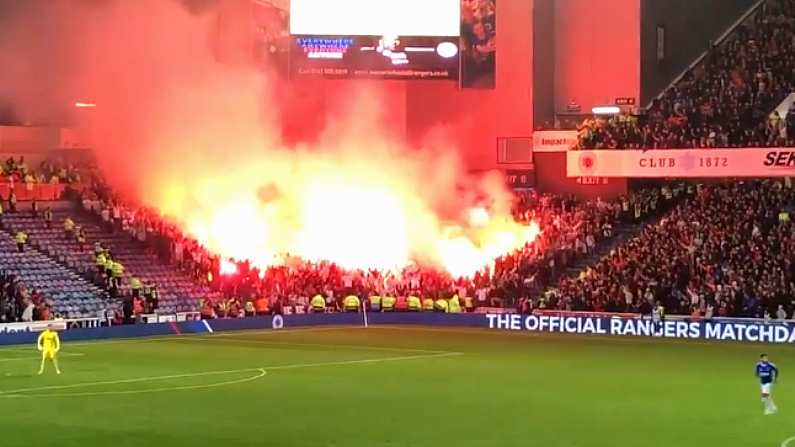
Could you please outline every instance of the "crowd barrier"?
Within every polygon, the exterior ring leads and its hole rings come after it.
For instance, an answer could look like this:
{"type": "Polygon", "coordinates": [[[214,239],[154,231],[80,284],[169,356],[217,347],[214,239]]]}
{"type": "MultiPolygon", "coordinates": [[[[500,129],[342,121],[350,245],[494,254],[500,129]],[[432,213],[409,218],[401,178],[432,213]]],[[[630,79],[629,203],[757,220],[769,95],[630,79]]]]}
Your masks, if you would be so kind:
{"type": "MultiPolygon", "coordinates": [[[[635,315],[562,312],[527,315],[512,313],[472,313],[456,314],[395,312],[391,313],[367,313],[367,320],[369,325],[415,325],[480,328],[498,331],[524,331],[604,336],[623,336],[775,343],[795,343],[795,325],[790,322],[768,322],[752,319],[715,319],[707,321],[683,317],[669,317],[662,321],[655,321],[635,315]]],[[[35,343],[38,332],[50,324],[63,331],[61,337],[63,341],[174,335],[242,330],[279,330],[292,327],[331,326],[363,326],[365,316],[360,313],[343,313],[313,314],[309,313],[233,319],[204,320],[175,318],[171,321],[118,326],[64,321],[0,324],[0,345],[35,343]]]]}

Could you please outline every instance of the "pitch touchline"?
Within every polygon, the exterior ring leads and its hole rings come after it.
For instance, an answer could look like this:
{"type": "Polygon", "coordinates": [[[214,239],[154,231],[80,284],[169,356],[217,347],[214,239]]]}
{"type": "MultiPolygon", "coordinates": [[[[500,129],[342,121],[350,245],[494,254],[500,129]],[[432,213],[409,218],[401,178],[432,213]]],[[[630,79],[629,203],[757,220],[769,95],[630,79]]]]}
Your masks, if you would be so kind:
{"type": "Polygon", "coordinates": [[[795,441],[795,436],[793,436],[785,440],[781,443],[780,447],[788,447],[791,442],[794,441],[795,441]]]}
{"type": "Polygon", "coordinates": [[[263,377],[268,373],[263,369],[258,369],[259,373],[250,377],[228,381],[206,384],[164,387],[158,388],[126,390],[104,391],[88,392],[66,393],[50,393],[42,395],[10,394],[4,395],[0,393],[0,397],[13,397],[28,398],[43,397],[47,398],[60,397],[78,397],[97,396],[120,395],[143,394],[165,392],[214,388],[218,387],[244,383],[253,381],[263,377]]]}
{"type": "MultiPolygon", "coordinates": [[[[123,344],[128,344],[145,343],[159,341],[172,341],[176,339],[181,339],[194,338],[199,339],[211,337],[230,337],[239,336],[247,334],[253,334],[274,335],[287,333],[333,331],[364,328],[357,326],[335,326],[333,327],[313,327],[290,329],[271,329],[255,330],[235,331],[219,334],[210,335],[206,333],[194,333],[179,335],[172,335],[164,337],[142,337],[122,338],[114,340],[67,343],[71,346],[85,346],[123,344]]],[[[18,350],[13,348],[6,348],[9,350],[18,350]]]]}
{"type": "MultiPolygon", "coordinates": [[[[353,350],[381,351],[392,352],[406,352],[429,353],[446,353],[447,351],[418,349],[414,348],[390,347],[359,345],[335,344],[282,342],[247,339],[235,339],[230,336],[224,339],[216,339],[217,336],[194,337],[180,338],[179,337],[170,339],[175,341],[198,342],[203,342],[212,341],[229,343],[250,344],[254,344],[272,346],[286,346],[309,347],[332,348],[341,348],[353,350]]],[[[240,336],[246,335],[244,334],[237,334],[240,336]]]]}
{"type": "MultiPolygon", "coordinates": [[[[219,375],[272,370],[281,370],[328,366],[337,366],[411,360],[456,356],[464,354],[457,352],[447,352],[432,354],[355,360],[297,364],[267,366],[252,368],[247,368],[232,370],[202,372],[127,379],[109,381],[89,382],[65,385],[58,385],[17,389],[0,391],[0,396],[12,396],[18,393],[41,391],[70,389],[95,386],[124,384],[173,379],[219,375]]],[[[171,387],[167,390],[175,389],[171,387]]],[[[246,380],[254,380],[250,378],[246,380]]]]}
{"type": "MultiPolygon", "coordinates": [[[[17,358],[0,358],[0,362],[23,361],[28,361],[37,360],[41,357],[19,357],[17,358]]],[[[84,356],[87,354],[81,353],[61,353],[60,356],[71,357],[75,357],[84,356]]]]}

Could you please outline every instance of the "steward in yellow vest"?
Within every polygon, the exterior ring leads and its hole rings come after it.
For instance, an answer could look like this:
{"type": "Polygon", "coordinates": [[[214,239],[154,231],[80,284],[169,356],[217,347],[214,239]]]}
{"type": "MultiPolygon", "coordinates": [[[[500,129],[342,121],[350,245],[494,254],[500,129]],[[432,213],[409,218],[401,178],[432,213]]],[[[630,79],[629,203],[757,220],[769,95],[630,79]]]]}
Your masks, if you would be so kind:
{"type": "Polygon", "coordinates": [[[325,300],[321,295],[315,295],[310,302],[310,305],[313,312],[317,313],[321,313],[325,312],[326,307],[325,300]]]}
{"type": "Polygon", "coordinates": [[[439,312],[447,312],[448,310],[448,304],[447,300],[443,299],[439,298],[441,299],[437,299],[434,303],[434,311],[439,312]]]}
{"type": "Polygon", "coordinates": [[[28,240],[28,235],[24,232],[20,231],[16,233],[15,237],[15,241],[17,245],[18,249],[20,253],[24,251],[24,248],[28,240]]]}
{"type": "Polygon", "coordinates": [[[388,296],[381,299],[381,303],[382,311],[386,312],[390,312],[394,311],[396,300],[394,297],[390,297],[388,296]]]}
{"type": "Polygon", "coordinates": [[[433,311],[434,309],[434,302],[433,300],[429,298],[425,298],[422,302],[422,310],[425,311],[433,311]]]}
{"type": "Polygon", "coordinates": [[[418,312],[422,310],[422,305],[421,301],[418,297],[414,296],[409,296],[407,299],[408,306],[408,310],[412,312],[418,312]]]}
{"type": "Polygon", "coordinates": [[[348,295],[343,301],[344,310],[347,312],[358,312],[360,305],[360,301],[358,297],[354,295],[348,295]]]}
{"type": "Polygon", "coordinates": [[[459,313],[461,312],[461,308],[458,295],[456,294],[449,300],[448,305],[448,312],[451,313],[459,313]]]}

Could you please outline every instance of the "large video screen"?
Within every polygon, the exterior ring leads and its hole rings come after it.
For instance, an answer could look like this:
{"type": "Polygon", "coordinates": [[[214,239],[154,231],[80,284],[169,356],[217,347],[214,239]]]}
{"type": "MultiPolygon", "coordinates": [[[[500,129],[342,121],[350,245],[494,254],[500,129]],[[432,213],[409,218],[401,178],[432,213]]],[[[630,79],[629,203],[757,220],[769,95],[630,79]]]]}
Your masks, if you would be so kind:
{"type": "Polygon", "coordinates": [[[461,0],[292,0],[290,6],[290,72],[293,77],[408,79],[458,79],[460,58],[461,0]]]}

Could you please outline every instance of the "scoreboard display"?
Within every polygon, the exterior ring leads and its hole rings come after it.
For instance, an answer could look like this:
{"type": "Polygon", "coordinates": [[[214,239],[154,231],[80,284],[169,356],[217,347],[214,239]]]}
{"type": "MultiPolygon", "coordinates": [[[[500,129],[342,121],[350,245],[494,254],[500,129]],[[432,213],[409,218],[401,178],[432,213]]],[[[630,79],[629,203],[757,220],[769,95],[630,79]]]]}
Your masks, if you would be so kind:
{"type": "Polygon", "coordinates": [[[342,79],[374,78],[381,79],[433,79],[458,80],[461,58],[461,0],[291,0],[289,21],[290,37],[290,73],[292,78],[315,77],[342,79]]]}

